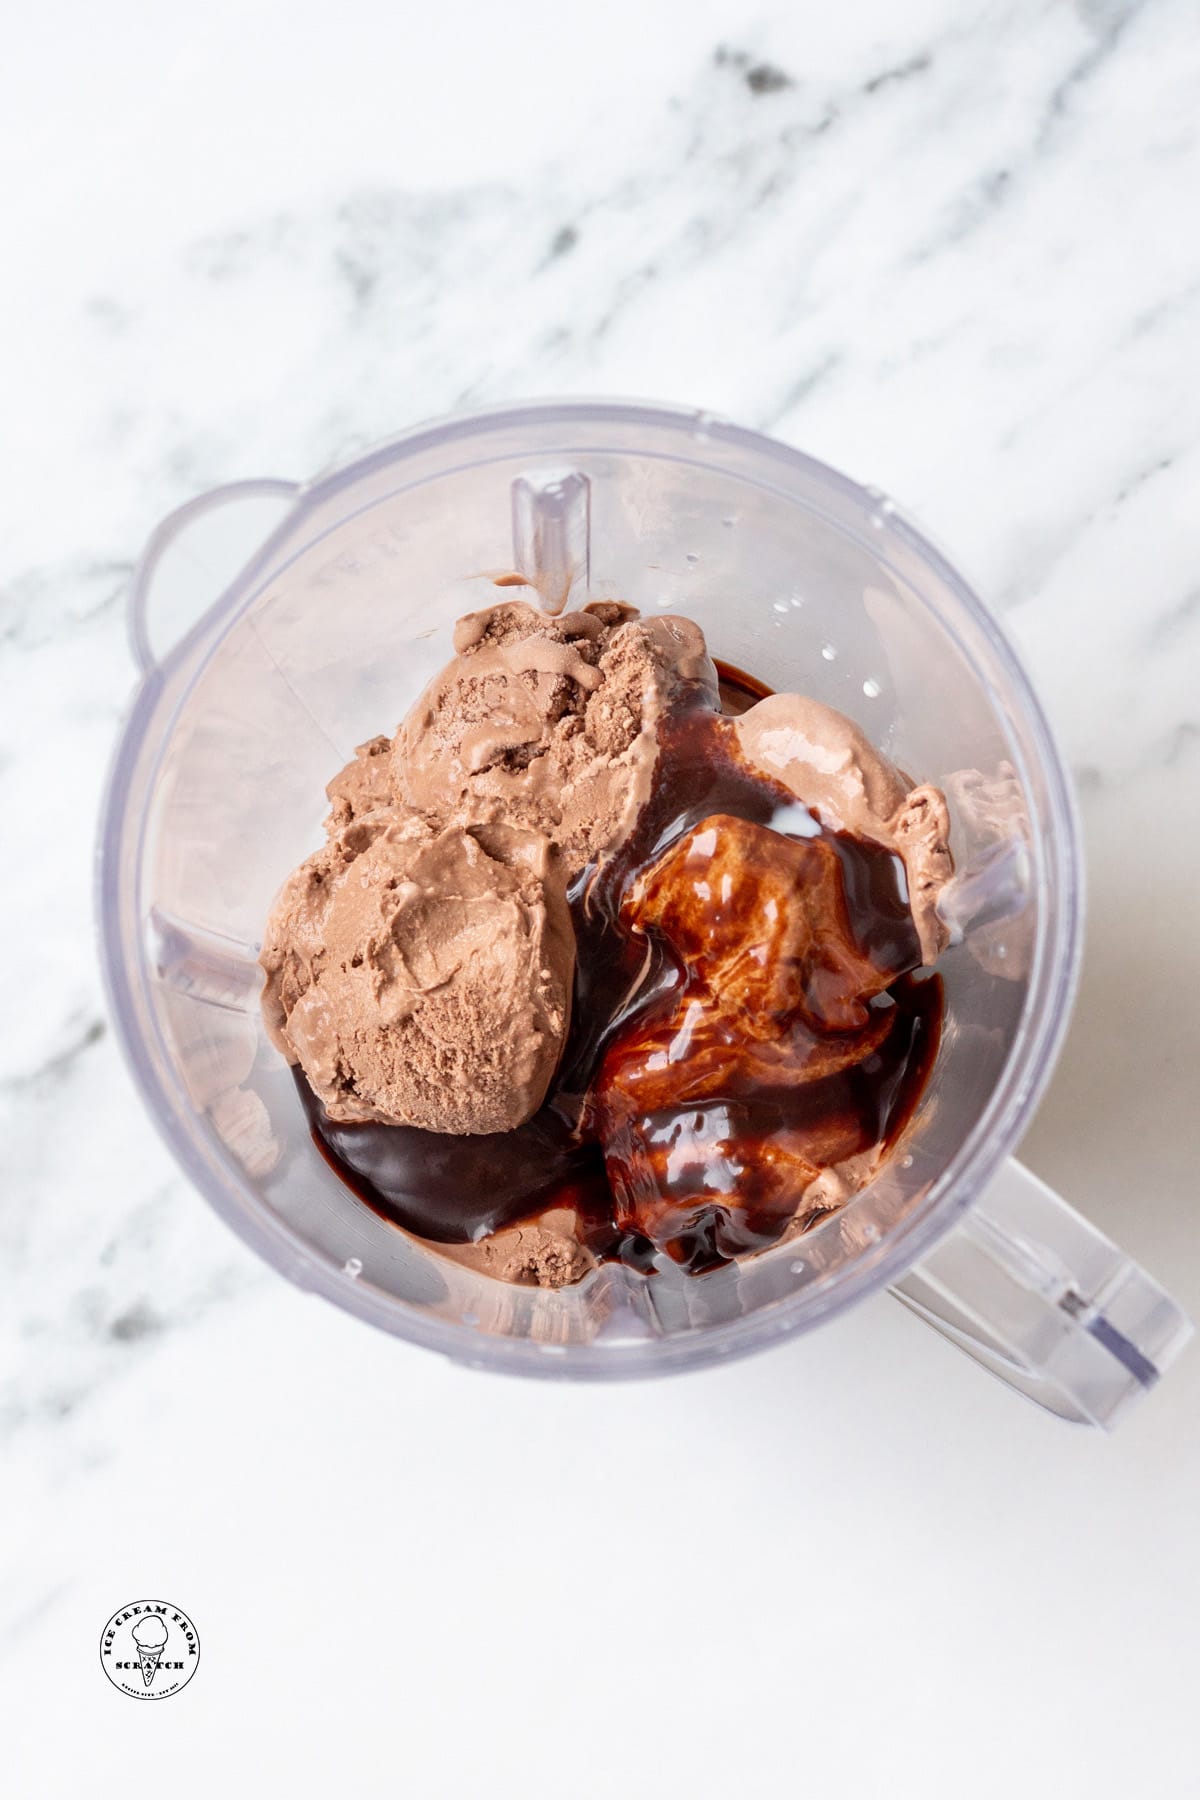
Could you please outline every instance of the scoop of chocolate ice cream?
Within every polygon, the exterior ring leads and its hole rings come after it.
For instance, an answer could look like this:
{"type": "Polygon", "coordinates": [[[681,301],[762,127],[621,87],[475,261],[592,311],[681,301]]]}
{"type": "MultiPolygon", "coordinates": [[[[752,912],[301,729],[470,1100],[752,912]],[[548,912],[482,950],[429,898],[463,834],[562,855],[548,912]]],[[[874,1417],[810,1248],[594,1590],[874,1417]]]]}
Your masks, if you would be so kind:
{"type": "Polygon", "coordinates": [[[398,797],[423,811],[476,818],[502,818],[546,834],[560,847],[571,872],[602,855],[625,837],[648,794],[658,753],[657,722],[680,682],[697,682],[716,694],[716,676],[699,629],[687,619],[666,616],[642,621],[631,607],[597,602],[577,612],[551,617],[522,602],[506,602],[461,619],[454,632],[455,658],[424,691],[396,736],[392,775],[398,797]]]}
{"type": "Polygon", "coordinates": [[[937,911],[938,898],[953,873],[953,860],[948,845],[949,817],[944,795],[932,786],[916,786],[879,751],[849,718],[813,698],[781,692],[762,700],[736,719],[735,728],[742,753],[751,765],[786,786],[828,827],[891,848],[904,862],[913,919],[920,938],[923,962],[933,964],[950,936],[937,911]]]}
{"type": "Polygon", "coordinates": [[[266,974],[264,1014],[275,1043],[304,1073],[332,1120],[407,1124],[431,1131],[470,1134],[511,1131],[539,1108],[559,1058],[569,1019],[575,947],[560,868],[545,837],[501,824],[435,827],[417,814],[394,810],[368,813],[333,838],[289,877],[269,918],[261,961],[266,974]]]}

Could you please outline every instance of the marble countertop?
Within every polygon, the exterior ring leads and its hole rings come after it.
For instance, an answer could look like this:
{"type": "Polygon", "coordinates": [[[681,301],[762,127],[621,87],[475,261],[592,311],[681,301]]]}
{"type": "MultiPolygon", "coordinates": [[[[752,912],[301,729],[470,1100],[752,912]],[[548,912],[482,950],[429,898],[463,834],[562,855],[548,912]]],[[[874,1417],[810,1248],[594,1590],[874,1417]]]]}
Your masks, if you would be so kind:
{"type": "Polygon", "coordinates": [[[105,768],[135,677],[123,619],[130,568],[155,521],[188,496],[241,476],[304,477],[425,416],[518,395],[628,392],[701,405],[770,431],[898,497],[975,580],[1026,655],[1077,778],[1088,845],[1090,920],[1082,988],[1061,1065],[1022,1151],[1026,1161],[1200,1311],[1195,1191],[1200,780],[1200,385],[1200,33],[1186,0],[917,0],[838,7],[612,0],[602,9],[447,0],[435,10],[218,0],[200,12],[55,1],[25,15],[0,69],[0,143],[6,155],[0,638],[0,772],[9,866],[0,901],[8,964],[0,1032],[0,1618],[7,1779],[17,1795],[123,1795],[150,1753],[168,1792],[188,1800],[268,1759],[293,1794],[714,1795],[805,1787],[823,1795],[1111,1795],[1187,1787],[1197,1609],[1200,1357],[1193,1352],[1112,1440],[1070,1430],[1011,1397],[883,1297],[815,1335],[733,1367],[634,1388],[571,1389],[475,1375],[371,1332],[261,1268],[192,1193],[143,1115],[104,1016],[90,914],[94,823],[105,768]],[[199,1678],[168,1707],[129,1707],[97,1669],[99,1629],[117,1604],[156,1589],[188,1608],[205,1642],[199,1678]]]}

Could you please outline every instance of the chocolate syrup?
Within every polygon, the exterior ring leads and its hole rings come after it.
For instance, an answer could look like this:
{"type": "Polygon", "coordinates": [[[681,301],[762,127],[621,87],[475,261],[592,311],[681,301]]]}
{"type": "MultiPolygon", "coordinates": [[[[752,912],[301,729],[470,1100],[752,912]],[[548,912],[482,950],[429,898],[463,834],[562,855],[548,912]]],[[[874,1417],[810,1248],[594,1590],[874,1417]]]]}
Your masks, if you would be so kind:
{"type": "Polygon", "coordinates": [[[651,1270],[659,1253],[694,1274],[778,1240],[795,1214],[797,1198],[816,1170],[895,1139],[913,1114],[937,1052],[942,1010],[941,981],[911,976],[921,961],[899,859],[878,845],[826,829],[787,789],[750,769],[739,757],[732,718],[771,692],[754,678],[718,662],[722,713],[697,693],[663,720],[654,788],[627,842],[607,860],[582,872],[568,894],[578,943],[572,1025],[558,1075],[539,1114],[513,1132],[458,1137],[398,1126],[331,1122],[298,1070],[297,1080],[315,1142],[339,1175],[373,1209],[425,1240],[471,1242],[560,1205],[575,1208],[584,1241],[596,1256],[651,1270]],[[689,1003],[704,990],[704,935],[713,923],[699,903],[689,953],[656,932],[633,930],[621,907],[640,876],[714,814],[742,820],[837,860],[849,956],[856,951],[877,973],[849,1029],[821,1030],[811,1016],[790,1018],[760,1045],[736,1021],[689,1003]],[[646,1067],[668,1067],[671,1079],[640,1106],[646,1067]]]}
{"type": "Polygon", "coordinates": [[[774,690],[757,678],[731,664],[718,660],[714,663],[718,674],[718,688],[722,712],[728,716],[737,716],[747,711],[760,700],[771,696],[774,690]]]}

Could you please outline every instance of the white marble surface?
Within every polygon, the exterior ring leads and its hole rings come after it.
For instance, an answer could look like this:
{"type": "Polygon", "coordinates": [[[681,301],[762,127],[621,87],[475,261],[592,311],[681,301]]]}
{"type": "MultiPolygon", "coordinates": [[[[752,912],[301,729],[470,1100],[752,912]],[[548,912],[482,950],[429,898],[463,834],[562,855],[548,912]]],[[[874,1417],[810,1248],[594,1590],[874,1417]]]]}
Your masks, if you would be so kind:
{"type": "Polygon", "coordinates": [[[1200,873],[1200,385],[1200,34],[1191,0],[860,1],[857,5],[608,0],[603,9],[445,0],[435,8],[216,0],[203,10],[57,0],[24,12],[0,62],[4,206],[0,773],[8,875],[0,891],[7,968],[0,1024],[1,1332],[0,1642],[6,1791],[24,1796],[122,1795],[146,1777],[182,1800],[255,1780],[297,1794],[511,1794],[1115,1795],[1189,1791],[1199,1588],[1196,1353],[1111,1441],[1071,1431],[1014,1400],[886,1300],[751,1363],[634,1390],[555,1389],[468,1374],[371,1333],[263,1271],[193,1196],[144,1119],[104,1020],[89,916],[93,821],[106,759],[134,678],[122,617],[129,567],[156,518],[193,492],[242,475],[304,476],[421,417],[518,393],[631,392],[704,405],[774,431],[904,500],[993,600],[1027,656],[1081,783],[1092,914],[1082,994],[1060,1070],[1024,1149],[1027,1160],[1199,1309],[1196,886],[1200,873]],[[133,1708],[102,1680],[95,1645],[113,1607],[153,1588],[190,1610],[205,1644],[199,1677],[171,1705],[133,1708]]]}

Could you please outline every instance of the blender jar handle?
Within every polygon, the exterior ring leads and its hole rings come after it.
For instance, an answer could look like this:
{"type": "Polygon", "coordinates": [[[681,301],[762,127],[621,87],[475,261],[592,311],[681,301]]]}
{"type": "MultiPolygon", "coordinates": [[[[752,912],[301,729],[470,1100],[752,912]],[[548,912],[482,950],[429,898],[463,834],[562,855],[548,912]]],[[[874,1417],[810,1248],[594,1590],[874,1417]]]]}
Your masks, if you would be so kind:
{"type": "Polygon", "coordinates": [[[1007,1383],[1063,1418],[1109,1428],[1128,1405],[1149,1389],[1188,1341],[1193,1329],[1185,1314],[1155,1281],[1020,1163],[1009,1159],[979,1201],[947,1237],[890,1289],[909,1307],[1007,1383]]]}
{"type": "Polygon", "coordinates": [[[208,611],[263,547],[293,509],[300,485],[282,479],[264,478],[223,485],[185,503],[161,521],[146,545],[134,575],[129,602],[129,633],[134,654],[145,674],[156,670],[164,657],[208,611]]]}

